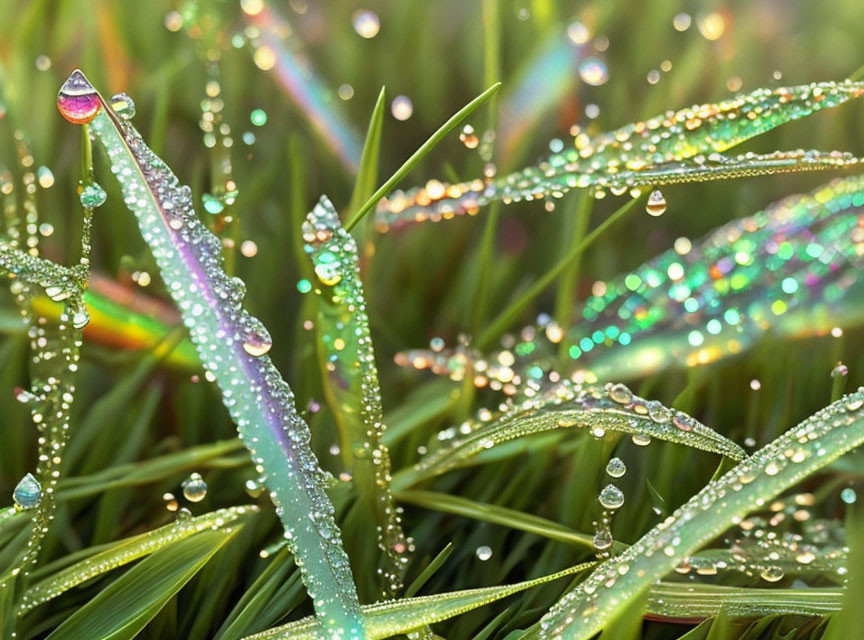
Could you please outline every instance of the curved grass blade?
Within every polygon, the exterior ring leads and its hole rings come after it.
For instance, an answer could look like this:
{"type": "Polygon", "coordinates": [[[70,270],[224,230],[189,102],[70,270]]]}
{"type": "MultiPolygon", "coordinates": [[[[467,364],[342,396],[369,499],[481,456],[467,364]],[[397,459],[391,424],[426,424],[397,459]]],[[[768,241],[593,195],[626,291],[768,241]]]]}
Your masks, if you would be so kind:
{"type": "MultiPolygon", "coordinates": [[[[467,590],[435,595],[409,598],[363,606],[363,613],[369,640],[376,640],[407,633],[422,626],[436,623],[456,616],[511,595],[558,579],[585,571],[596,563],[589,562],[578,565],[550,575],[516,584],[467,590]]],[[[313,640],[312,630],[314,621],[311,617],[246,637],[244,640],[269,640],[273,639],[296,640],[313,640]]]]}
{"type": "Polygon", "coordinates": [[[187,520],[179,519],[172,523],[151,531],[131,537],[112,545],[108,548],[49,576],[28,589],[22,599],[18,614],[23,615],[74,587],[112,570],[154,553],[161,549],[170,548],[179,541],[207,530],[223,529],[246,514],[257,512],[258,508],[254,506],[242,506],[222,509],[187,520]]]}
{"type": "Polygon", "coordinates": [[[383,593],[395,594],[401,587],[410,541],[406,539],[390,488],[390,459],[387,446],[382,441],[385,431],[381,394],[360,272],[357,244],[341,225],[338,213],[326,197],[322,197],[303,225],[302,230],[306,253],[311,261],[318,281],[315,286],[317,309],[315,325],[325,393],[339,428],[341,450],[358,496],[378,533],[371,532],[383,554],[379,573],[383,580],[383,593]]]}
{"type": "Polygon", "coordinates": [[[158,551],[138,564],[96,595],[93,599],[76,611],[48,636],[51,640],[80,640],[84,638],[99,638],[103,640],[131,640],[147,625],[179,590],[232,538],[236,530],[207,530],[158,551]]]}
{"type": "Polygon", "coordinates": [[[675,242],[675,247],[613,281],[595,283],[594,292],[578,310],[570,331],[544,315],[539,323],[522,329],[512,347],[486,355],[466,347],[412,350],[398,355],[396,362],[460,380],[473,371],[482,371],[479,383],[507,391],[560,365],[557,354],[563,349],[569,354],[572,369],[584,370],[587,381],[646,375],[669,366],[704,364],[745,351],[770,333],[785,338],[824,334],[832,329],[860,322],[864,285],[860,274],[864,261],[860,248],[864,239],[858,220],[864,211],[864,175],[833,180],[810,193],[788,197],[751,216],[726,224],[695,243],[684,237],[675,242]]]}
{"type": "Polygon", "coordinates": [[[222,267],[221,242],[195,217],[191,192],[146,145],[132,124],[118,115],[77,69],[63,86],[57,101],[62,114],[73,122],[90,120],[95,137],[104,147],[123,192],[125,204],[135,213],[142,235],[151,248],[166,285],[177,304],[207,373],[221,388],[223,400],[253,458],[265,471],[265,482],[284,527],[288,543],[302,569],[307,589],[312,594],[324,635],[348,638],[364,637],[356,591],[327,494],[323,474],[308,443],[310,435],[293,402],[293,394],[267,355],[272,342],[263,324],[242,308],[245,287],[242,281],[228,277],[222,267]]]}
{"type": "Polygon", "coordinates": [[[604,387],[584,387],[566,380],[533,397],[518,401],[508,400],[504,412],[486,421],[476,420],[439,434],[438,441],[452,440],[440,449],[429,454],[411,469],[399,474],[399,487],[405,487],[455,468],[467,465],[479,454],[509,441],[557,429],[581,428],[600,438],[608,431],[630,434],[642,440],[655,438],[720,454],[735,460],[742,460],[747,456],[741,447],[682,412],[664,407],[659,402],[645,400],[636,396],[623,384],[608,384],[604,387]]]}
{"type": "Polygon", "coordinates": [[[671,114],[666,114],[591,138],[583,132],[576,136],[574,148],[553,155],[539,165],[490,181],[481,179],[450,185],[433,180],[423,187],[404,192],[397,191],[379,204],[376,222],[380,232],[413,222],[436,221],[464,214],[476,214],[479,208],[494,200],[509,202],[561,197],[572,188],[588,188],[598,197],[604,197],[607,189],[617,196],[642,186],[718,179],[746,175],[852,166],[858,163],[858,158],[837,152],[781,152],[764,156],[751,154],[730,158],[721,154],[746,140],[783,124],[864,95],[864,83],[845,81],[756,90],[715,104],[696,105],[671,114]]]}
{"type": "Polygon", "coordinates": [[[827,464],[864,442],[864,387],[821,410],[742,462],[718,480],[712,481],[686,503],[620,555],[605,562],[574,590],[562,598],[541,620],[541,638],[567,637],[577,640],[590,638],[604,627],[612,610],[637,597],[674,568],[677,564],[745,515],[759,508],[775,496],[827,464]]]}
{"type": "Polygon", "coordinates": [[[778,614],[787,615],[824,616],[842,609],[845,588],[792,588],[784,589],[744,588],[704,584],[660,582],[649,589],[647,601],[647,618],[691,624],[716,616],[722,611],[730,617],[752,617],[778,614]]]}

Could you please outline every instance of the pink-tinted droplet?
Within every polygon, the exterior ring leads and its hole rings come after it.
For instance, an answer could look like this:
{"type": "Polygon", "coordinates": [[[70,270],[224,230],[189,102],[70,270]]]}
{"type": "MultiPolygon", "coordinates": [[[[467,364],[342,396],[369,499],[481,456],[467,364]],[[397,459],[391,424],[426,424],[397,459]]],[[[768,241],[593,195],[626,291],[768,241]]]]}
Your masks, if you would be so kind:
{"type": "Polygon", "coordinates": [[[97,115],[101,106],[99,95],[80,70],[75,69],[59,90],[57,103],[58,109],[63,117],[75,124],[87,124],[97,115]]]}

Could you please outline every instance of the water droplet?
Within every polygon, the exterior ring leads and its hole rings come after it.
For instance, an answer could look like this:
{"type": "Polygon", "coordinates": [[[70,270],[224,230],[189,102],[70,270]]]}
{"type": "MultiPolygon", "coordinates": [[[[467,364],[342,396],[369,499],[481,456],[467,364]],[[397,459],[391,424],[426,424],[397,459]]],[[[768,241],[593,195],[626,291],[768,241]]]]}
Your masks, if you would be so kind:
{"type": "Polygon", "coordinates": [[[622,476],[626,473],[626,465],[619,457],[613,457],[608,462],[606,468],[606,473],[614,478],[618,478],[622,476]]]}
{"type": "Polygon", "coordinates": [[[476,557],[481,561],[486,561],[490,559],[493,554],[492,549],[488,546],[483,545],[477,548],[475,552],[476,557]]]}
{"type": "Polygon", "coordinates": [[[380,19],[376,13],[370,10],[361,9],[356,11],[352,14],[352,22],[355,32],[362,37],[368,39],[374,38],[378,33],[380,29],[380,19]]]}
{"type": "Polygon", "coordinates": [[[651,193],[646,204],[646,210],[649,215],[657,217],[662,215],[667,210],[667,203],[661,191],[659,190],[653,190],[651,193]]]}
{"type": "Polygon", "coordinates": [[[63,117],[75,124],[86,124],[93,120],[101,107],[99,95],[80,70],[76,68],[64,83],[59,92],[57,102],[58,109],[63,117]]]}
{"type": "Polygon", "coordinates": [[[609,396],[614,402],[625,405],[630,403],[633,399],[633,395],[629,388],[625,385],[617,382],[609,387],[609,396]]]}
{"type": "Polygon", "coordinates": [[[479,144],[479,140],[476,134],[475,134],[473,126],[469,124],[464,126],[459,135],[460,141],[469,149],[475,149],[479,144]]]}
{"type": "Polygon", "coordinates": [[[395,97],[391,104],[391,112],[394,118],[401,121],[404,121],[410,118],[413,113],[413,102],[406,96],[400,95],[395,97]]]}
{"type": "Polygon", "coordinates": [[[179,509],[179,504],[175,497],[173,493],[167,492],[163,494],[162,498],[165,504],[166,509],[170,512],[175,512],[179,509]]]}
{"type": "Polygon", "coordinates": [[[88,209],[92,209],[101,206],[107,200],[107,194],[103,188],[96,182],[90,181],[80,187],[79,198],[82,206],[88,209]]]}
{"type": "Polygon", "coordinates": [[[600,86],[607,82],[608,78],[608,70],[606,64],[598,58],[592,57],[588,57],[580,64],[578,72],[583,82],[592,86],[600,86]]]}
{"type": "Polygon", "coordinates": [[[207,490],[207,485],[200,474],[196,473],[192,473],[181,485],[184,497],[191,502],[200,502],[206,496],[207,490]]]}
{"type": "Polygon", "coordinates": [[[112,96],[109,103],[114,112],[124,120],[130,120],[135,116],[136,110],[134,101],[125,93],[121,92],[112,96]]]}
{"type": "Polygon", "coordinates": [[[842,490],[840,496],[842,501],[847,504],[854,504],[857,499],[857,494],[855,490],[851,487],[847,487],[842,490]]]}
{"type": "Polygon", "coordinates": [[[605,550],[611,547],[613,543],[613,540],[610,529],[604,527],[596,532],[593,538],[593,546],[599,551],[605,550]]]}
{"type": "Polygon", "coordinates": [[[262,494],[264,490],[264,486],[258,481],[254,479],[248,479],[245,483],[244,487],[248,495],[253,498],[256,498],[262,494]]]}
{"type": "Polygon", "coordinates": [[[45,189],[49,188],[54,185],[55,179],[52,171],[48,167],[44,166],[40,166],[37,171],[37,178],[40,186],[45,189]]]}
{"type": "Polygon", "coordinates": [[[66,313],[70,318],[71,323],[74,328],[79,330],[82,329],[88,325],[90,321],[90,315],[84,303],[71,305],[66,311],[66,313]]]}
{"type": "Polygon", "coordinates": [[[205,210],[209,213],[215,215],[221,213],[224,209],[224,204],[222,200],[206,192],[202,197],[202,202],[205,210]]]}
{"type": "Polygon", "coordinates": [[[263,356],[269,352],[272,346],[272,340],[268,337],[252,334],[243,342],[243,349],[250,355],[257,357],[263,356]]]}
{"type": "Polygon", "coordinates": [[[252,124],[259,127],[264,125],[267,121],[267,115],[264,110],[259,108],[254,110],[250,114],[250,120],[252,124]]]}
{"type": "Polygon", "coordinates": [[[184,507],[178,510],[175,520],[176,524],[180,525],[184,524],[188,522],[192,519],[192,514],[190,510],[184,507]]]}
{"type": "Polygon", "coordinates": [[[836,366],[832,369],[831,373],[831,377],[834,378],[840,377],[844,377],[848,375],[848,367],[844,364],[842,362],[838,362],[836,366]]]}
{"type": "Polygon", "coordinates": [[[41,486],[36,478],[31,473],[27,473],[19,482],[16,486],[13,492],[13,499],[17,508],[21,510],[36,508],[41,500],[42,492],[41,486]]]}
{"type": "Polygon", "coordinates": [[[615,510],[621,507],[624,502],[624,494],[619,488],[612,484],[609,484],[599,493],[598,500],[603,507],[611,510],[615,510]]]}
{"type": "Polygon", "coordinates": [[[651,436],[644,434],[635,434],[630,438],[634,444],[638,446],[648,446],[651,442],[651,436]]]}
{"type": "Polygon", "coordinates": [[[760,573],[761,578],[768,582],[776,582],[780,580],[784,577],[784,573],[781,568],[777,567],[765,567],[760,573]]]}

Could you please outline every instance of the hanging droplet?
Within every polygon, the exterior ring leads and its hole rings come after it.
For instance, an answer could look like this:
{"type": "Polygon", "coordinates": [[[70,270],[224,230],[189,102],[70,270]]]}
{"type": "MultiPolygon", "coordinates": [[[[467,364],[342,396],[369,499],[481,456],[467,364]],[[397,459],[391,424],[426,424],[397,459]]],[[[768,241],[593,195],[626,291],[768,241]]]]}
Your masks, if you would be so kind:
{"type": "Polygon", "coordinates": [[[611,547],[613,543],[613,540],[611,532],[607,527],[605,527],[598,530],[593,537],[593,546],[599,551],[603,551],[611,547]]]}
{"type": "Polygon", "coordinates": [[[760,573],[761,578],[768,582],[776,582],[780,580],[784,577],[784,573],[780,567],[765,567],[760,573]]]}
{"type": "Polygon", "coordinates": [[[646,210],[649,215],[657,217],[662,215],[667,210],[667,203],[661,191],[659,190],[653,190],[649,196],[646,206],[646,210]]]}
{"type": "Polygon", "coordinates": [[[256,334],[252,334],[246,338],[243,344],[243,349],[250,355],[256,357],[262,356],[268,353],[272,346],[272,340],[268,337],[264,337],[256,334]]]}
{"type": "Polygon", "coordinates": [[[165,492],[162,497],[165,503],[166,509],[170,512],[175,512],[179,509],[179,504],[175,497],[173,493],[165,492]]]}
{"type": "Polygon", "coordinates": [[[484,545],[476,548],[475,554],[478,559],[485,562],[491,558],[493,554],[492,549],[488,546],[484,545]]]}
{"type": "Polygon", "coordinates": [[[99,95],[80,70],[76,68],[64,83],[59,92],[57,102],[58,109],[63,117],[75,124],[88,124],[97,114],[101,106],[99,95]]]}
{"type": "Polygon", "coordinates": [[[82,206],[88,209],[92,209],[101,206],[107,200],[107,194],[103,188],[97,182],[91,181],[79,187],[79,196],[82,206]]]}
{"type": "Polygon", "coordinates": [[[18,483],[13,492],[13,499],[18,510],[27,510],[37,507],[41,500],[42,492],[41,486],[37,479],[29,472],[18,483]]]}
{"type": "Polygon", "coordinates": [[[134,101],[125,93],[121,92],[112,96],[109,103],[114,112],[124,120],[130,120],[135,116],[136,110],[134,101]]]}
{"type": "Polygon", "coordinates": [[[248,495],[253,498],[257,498],[263,493],[264,489],[263,485],[258,481],[254,479],[249,479],[245,481],[244,487],[248,495]]]}
{"type": "Polygon", "coordinates": [[[181,485],[184,497],[189,501],[197,503],[205,498],[207,491],[207,485],[200,474],[196,473],[192,473],[181,485]]]}
{"type": "Polygon", "coordinates": [[[469,124],[464,126],[459,135],[460,140],[468,149],[475,149],[479,144],[479,140],[476,134],[475,134],[473,126],[469,124]]]}
{"type": "Polygon", "coordinates": [[[615,510],[621,507],[624,502],[624,494],[619,488],[612,484],[609,484],[599,493],[598,500],[603,507],[611,510],[615,510]]]}
{"type": "Polygon", "coordinates": [[[630,438],[634,444],[638,446],[648,446],[651,442],[651,438],[649,435],[641,434],[635,434],[630,438]]]}
{"type": "Polygon", "coordinates": [[[606,468],[606,473],[614,478],[622,477],[626,472],[626,465],[619,457],[613,457],[608,462],[606,468]]]}
{"type": "Polygon", "coordinates": [[[90,315],[86,307],[82,304],[74,304],[67,307],[66,313],[70,318],[71,323],[74,328],[79,330],[82,329],[88,325],[90,321],[90,315]]]}
{"type": "Polygon", "coordinates": [[[209,213],[215,215],[221,213],[224,209],[224,204],[222,200],[206,192],[202,197],[202,202],[205,210],[209,213]]]}

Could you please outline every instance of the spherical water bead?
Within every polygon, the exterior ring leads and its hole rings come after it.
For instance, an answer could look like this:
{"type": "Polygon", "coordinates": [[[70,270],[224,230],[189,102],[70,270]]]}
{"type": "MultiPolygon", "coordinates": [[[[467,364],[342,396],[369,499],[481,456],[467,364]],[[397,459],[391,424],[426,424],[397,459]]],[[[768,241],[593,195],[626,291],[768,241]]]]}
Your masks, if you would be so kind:
{"type": "Polygon", "coordinates": [[[178,510],[175,520],[175,524],[180,525],[187,523],[192,520],[192,514],[190,510],[184,507],[178,510]]]}
{"type": "Polygon", "coordinates": [[[255,126],[259,127],[265,125],[267,121],[268,117],[265,111],[259,108],[260,109],[254,109],[250,114],[250,122],[255,126]]]}
{"type": "Polygon", "coordinates": [[[312,288],[311,282],[307,279],[300,279],[297,284],[297,288],[300,293],[308,293],[312,288]]]}
{"type": "Polygon", "coordinates": [[[256,334],[252,334],[246,338],[243,344],[243,349],[250,355],[256,357],[260,357],[267,354],[272,347],[272,341],[266,336],[261,336],[256,334]]]}
{"type": "Polygon", "coordinates": [[[662,215],[667,210],[667,203],[661,191],[659,190],[653,190],[651,193],[646,204],[646,210],[649,215],[657,217],[662,215]]]}
{"type": "Polygon", "coordinates": [[[626,385],[619,383],[611,385],[609,389],[609,397],[615,402],[624,405],[631,403],[633,399],[633,395],[629,388],[626,385]]]}
{"type": "Polygon", "coordinates": [[[407,96],[399,95],[394,98],[391,104],[391,112],[394,118],[401,121],[405,121],[410,118],[413,113],[413,103],[407,96]]]}
{"type": "Polygon", "coordinates": [[[842,362],[838,362],[836,366],[832,369],[831,373],[831,377],[834,378],[840,377],[844,377],[848,375],[848,367],[844,364],[842,362]]]}
{"type": "Polygon", "coordinates": [[[101,107],[101,102],[98,94],[81,71],[76,69],[63,84],[58,94],[57,105],[62,116],[74,124],[85,124],[91,122],[101,107]]]}
{"type": "Polygon", "coordinates": [[[31,473],[27,473],[19,482],[16,486],[13,492],[13,499],[18,510],[27,510],[37,507],[41,500],[42,494],[42,489],[40,483],[31,473]]]}
{"type": "Polygon", "coordinates": [[[492,549],[488,546],[483,545],[477,548],[475,552],[476,557],[480,560],[484,562],[488,560],[492,557],[493,553],[492,549]]]}
{"type": "Polygon", "coordinates": [[[380,20],[377,14],[371,10],[359,9],[352,14],[352,24],[356,33],[366,39],[374,38],[378,33],[380,29],[380,20]]]}
{"type": "Polygon", "coordinates": [[[780,580],[784,577],[784,571],[779,567],[775,567],[767,567],[760,571],[760,575],[762,579],[768,582],[776,582],[780,580]]]}
{"type": "Polygon", "coordinates": [[[220,213],[224,210],[225,206],[221,199],[214,196],[206,192],[202,197],[202,203],[206,211],[211,214],[216,215],[220,213]]]}
{"type": "Polygon", "coordinates": [[[842,490],[840,494],[841,500],[846,504],[854,504],[857,499],[857,494],[855,490],[851,487],[847,487],[842,490]]]}
{"type": "Polygon", "coordinates": [[[726,30],[726,21],[724,17],[721,13],[715,11],[701,16],[697,19],[697,26],[701,35],[708,40],[714,41],[720,38],[726,30]]]}
{"type": "Polygon", "coordinates": [[[37,171],[37,176],[38,182],[41,187],[45,189],[49,188],[54,185],[55,179],[53,173],[49,168],[44,166],[40,166],[37,171]]]}
{"type": "Polygon", "coordinates": [[[613,543],[613,538],[611,532],[607,526],[596,531],[592,541],[595,548],[599,551],[603,551],[611,547],[613,543]]]}
{"type": "Polygon", "coordinates": [[[264,486],[258,481],[254,479],[249,479],[245,481],[244,487],[246,492],[250,497],[255,498],[259,497],[264,491],[264,486]]]}
{"type": "Polygon", "coordinates": [[[619,457],[613,457],[608,462],[606,468],[606,473],[613,478],[618,478],[623,476],[626,472],[626,465],[619,457]]]}
{"type": "Polygon", "coordinates": [[[598,500],[605,509],[616,510],[622,506],[624,502],[624,494],[619,488],[612,484],[609,484],[599,493],[598,500]]]}
{"type": "Polygon", "coordinates": [[[580,65],[578,71],[583,82],[592,86],[600,86],[606,83],[608,79],[608,70],[606,64],[598,58],[590,57],[584,60],[580,65]]]}
{"type": "Polygon", "coordinates": [[[567,36],[572,43],[579,45],[587,43],[591,37],[591,32],[582,22],[574,21],[567,26],[567,36]]]}
{"type": "Polygon", "coordinates": [[[79,199],[84,208],[91,209],[101,206],[107,199],[107,194],[103,188],[97,182],[91,181],[80,187],[79,199]]]}
{"type": "Polygon", "coordinates": [[[38,71],[46,71],[50,69],[52,65],[52,62],[49,56],[43,54],[38,56],[35,61],[35,65],[38,71]]]}
{"type": "Polygon", "coordinates": [[[682,32],[686,31],[691,26],[692,20],[691,16],[687,12],[682,12],[675,15],[673,19],[673,26],[677,31],[682,32]]]}
{"type": "Polygon", "coordinates": [[[136,110],[134,101],[125,93],[121,92],[112,96],[109,103],[113,111],[124,120],[130,120],[135,116],[136,110]]]}
{"type": "Polygon", "coordinates": [[[644,434],[635,434],[630,438],[634,444],[638,446],[648,446],[651,442],[651,436],[644,434]]]}
{"type": "Polygon", "coordinates": [[[207,491],[207,485],[200,474],[196,473],[192,473],[188,479],[181,484],[184,496],[188,501],[197,503],[205,498],[207,491]]]}
{"type": "Polygon", "coordinates": [[[170,512],[176,512],[179,508],[179,504],[175,497],[173,493],[167,492],[163,494],[162,498],[165,503],[166,509],[170,512]]]}

